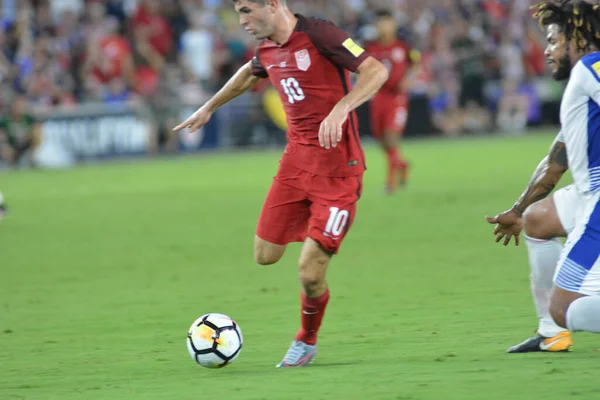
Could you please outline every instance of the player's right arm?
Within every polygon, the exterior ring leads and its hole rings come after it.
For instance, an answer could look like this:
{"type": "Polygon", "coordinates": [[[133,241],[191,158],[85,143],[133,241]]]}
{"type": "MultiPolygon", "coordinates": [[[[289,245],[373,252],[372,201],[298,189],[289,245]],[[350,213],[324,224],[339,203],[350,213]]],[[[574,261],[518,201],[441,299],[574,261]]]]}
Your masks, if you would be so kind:
{"type": "Polygon", "coordinates": [[[558,138],[552,145],[550,153],[540,163],[536,169],[526,189],[513,207],[518,216],[522,216],[526,209],[530,205],[547,197],[553,190],[560,180],[563,175],[568,169],[568,161],[565,143],[558,138]]]}
{"type": "Polygon", "coordinates": [[[419,81],[418,76],[422,68],[420,60],[421,60],[421,55],[419,51],[415,49],[409,49],[408,56],[409,64],[409,68],[401,82],[399,84],[399,88],[402,92],[406,92],[412,89],[419,81]]]}
{"type": "Polygon", "coordinates": [[[242,94],[246,91],[254,86],[261,81],[261,77],[256,76],[256,68],[253,64],[257,60],[251,60],[239,69],[227,83],[207,102],[195,112],[186,120],[172,130],[177,131],[188,128],[192,131],[196,131],[208,122],[216,110],[223,105],[242,94]]]}
{"type": "Polygon", "coordinates": [[[496,224],[494,231],[496,237],[495,241],[498,242],[504,238],[504,246],[508,245],[513,236],[515,239],[515,244],[519,246],[519,237],[523,227],[522,216],[526,209],[531,205],[547,197],[554,189],[568,168],[568,162],[566,148],[560,134],[552,145],[549,155],[542,160],[534,172],[525,190],[512,208],[492,218],[486,217],[487,221],[491,224],[496,224]]]}

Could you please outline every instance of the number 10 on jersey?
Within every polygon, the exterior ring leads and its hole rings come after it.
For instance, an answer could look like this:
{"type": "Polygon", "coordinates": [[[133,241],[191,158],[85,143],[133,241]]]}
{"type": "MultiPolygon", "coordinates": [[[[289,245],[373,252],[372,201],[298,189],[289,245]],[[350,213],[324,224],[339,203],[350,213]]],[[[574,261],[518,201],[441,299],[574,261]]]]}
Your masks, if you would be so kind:
{"type": "Polygon", "coordinates": [[[298,82],[295,78],[283,78],[280,82],[284,91],[288,97],[289,104],[293,104],[297,102],[301,101],[305,99],[305,95],[298,82]]]}

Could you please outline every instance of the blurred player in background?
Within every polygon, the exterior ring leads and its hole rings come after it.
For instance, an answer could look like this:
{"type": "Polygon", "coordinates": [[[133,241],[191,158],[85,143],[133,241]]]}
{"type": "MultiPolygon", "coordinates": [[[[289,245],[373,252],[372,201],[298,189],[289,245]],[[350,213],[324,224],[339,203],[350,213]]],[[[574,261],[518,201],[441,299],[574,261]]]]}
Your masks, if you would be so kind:
{"type": "Polygon", "coordinates": [[[388,158],[388,172],[386,190],[390,194],[397,189],[398,183],[402,186],[407,183],[409,165],[403,156],[400,145],[400,140],[405,128],[408,116],[409,97],[407,93],[411,80],[416,81],[417,66],[420,56],[418,51],[412,49],[397,37],[398,27],[393,15],[388,11],[378,11],[377,19],[378,40],[370,43],[365,46],[366,51],[385,65],[389,72],[389,79],[370,103],[370,115],[373,135],[381,144],[388,158]]]}
{"type": "Polygon", "coordinates": [[[36,122],[34,117],[30,111],[26,97],[22,96],[16,96],[12,101],[10,107],[9,112],[0,117],[0,160],[14,166],[19,164],[21,161],[34,145],[35,138],[40,128],[40,124],[36,122]]]}
{"type": "Polygon", "coordinates": [[[1,222],[7,212],[7,208],[5,203],[4,198],[1,192],[0,193],[0,220],[1,222]]]}
{"type": "Polygon", "coordinates": [[[514,236],[517,245],[524,224],[532,274],[532,289],[540,321],[538,332],[535,336],[508,350],[514,353],[537,351],[569,351],[572,344],[571,332],[580,331],[600,333],[600,51],[600,6],[583,1],[547,1],[537,4],[534,16],[546,29],[548,45],[545,54],[555,80],[569,79],[561,104],[561,131],[553,144],[549,155],[540,163],[523,194],[511,209],[493,218],[488,218],[488,223],[497,224],[494,230],[497,242],[503,239],[506,246],[514,236]],[[574,184],[558,191],[552,197],[547,198],[568,168],[572,171],[574,184]],[[568,236],[564,247],[557,237],[568,236]]]}
{"type": "Polygon", "coordinates": [[[277,90],[284,105],[288,124],[288,143],[259,218],[254,245],[255,260],[262,265],[274,264],[282,257],[289,242],[304,242],[299,261],[299,276],[302,287],[301,302],[301,327],[279,367],[305,366],[313,360],[317,351],[317,336],[329,298],[326,271],[332,255],[336,254],[354,219],[357,202],[361,194],[365,162],[357,128],[358,124],[354,110],[373,96],[389,77],[386,68],[330,22],[292,14],[284,0],[233,0],[242,28],[261,41],[252,60],[241,68],[215,96],[175,129],[197,130],[207,123],[216,109],[268,77],[277,90]],[[350,71],[360,74],[355,88],[350,90],[350,71]]]}

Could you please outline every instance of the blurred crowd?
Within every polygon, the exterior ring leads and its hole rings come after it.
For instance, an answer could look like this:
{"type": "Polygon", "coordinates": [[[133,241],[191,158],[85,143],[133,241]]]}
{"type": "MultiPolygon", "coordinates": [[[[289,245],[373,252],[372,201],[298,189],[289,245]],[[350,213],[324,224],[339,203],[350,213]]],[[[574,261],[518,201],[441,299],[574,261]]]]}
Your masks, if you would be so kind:
{"type": "MultiPolygon", "coordinates": [[[[100,102],[110,105],[131,101],[148,102],[163,119],[166,126],[174,121],[176,103],[198,104],[227,80],[235,70],[252,56],[256,41],[239,28],[231,0],[3,0],[0,36],[0,116],[0,140],[13,142],[19,151],[19,129],[31,123],[27,109],[47,110],[57,106],[68,107],[85,102],[100,102]]],[[[545,73],[543,34],[529,16],[530,0],[288,0],[294,12],[331,19],[360,41],[372,40],[376,33],[373,23],[375,11],[384,8],[394,11],[398,21],[400,37],[422,53],[420,80],[410,88],[413,95],[427,97],[436,129],[449,135],[485,129],[517,130],[540,121],[540,95],[537,82],[545,73]]]]}

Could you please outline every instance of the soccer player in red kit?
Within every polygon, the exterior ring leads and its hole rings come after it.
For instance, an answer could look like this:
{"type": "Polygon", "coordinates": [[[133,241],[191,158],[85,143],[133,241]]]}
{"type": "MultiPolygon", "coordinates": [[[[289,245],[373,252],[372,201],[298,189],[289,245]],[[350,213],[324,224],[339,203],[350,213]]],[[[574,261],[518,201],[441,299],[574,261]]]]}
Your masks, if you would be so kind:
{"type": "Polygon", "coordinates": [[[301,301],[301,327],[279,367],[305,366],[315,358],[317,350],[317,336],[329,297],[326,269],[352,224],[361,190],[365,162],[357,128],[357,120],[354,110],[373,96],[388,78],[386,67],[369,55],[341,30],[328,21],[305,18],[290,11],[285,0],[233,0],[242,27],[262,42],[257,48],[253,59],[241,68],[215,96],[174,130],[188,128],[194,131],[206,124],[216,109],[255,85],[262,79],[268,78],[279,93],[287,116],[288,128],[288,143],[259,218],[254,244],[254,255],[257,263],[263,265],[275,264],[282,256],[289,242],[304,242],[299,261],[299,278],[302,286],[301,301]],[[359,73],[356,86],[350,91],[350,71],[359,73]]]}
{"type": "Polygon", "coordinates": [[[389,78],[370,104],[370,115],[373,136],[380,142],[388,157],[388,172],[386,190],[390,194],[397,189],[398,180],[401,186],[406,184],[409,165],[402,155],[399,144],[400,139],[404,131],[408,115],[408,96],[405,90],[409,81],[414,76],[419,53],[397,38],[397,25],[391,13],[387,11],[379,11],[377,15],[378,40],[370,43],[365,46],[366,51],[385,65],[389,72],[389,78]]]}

